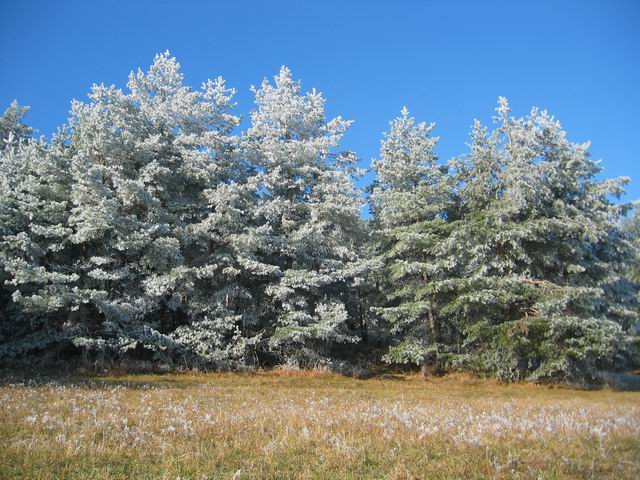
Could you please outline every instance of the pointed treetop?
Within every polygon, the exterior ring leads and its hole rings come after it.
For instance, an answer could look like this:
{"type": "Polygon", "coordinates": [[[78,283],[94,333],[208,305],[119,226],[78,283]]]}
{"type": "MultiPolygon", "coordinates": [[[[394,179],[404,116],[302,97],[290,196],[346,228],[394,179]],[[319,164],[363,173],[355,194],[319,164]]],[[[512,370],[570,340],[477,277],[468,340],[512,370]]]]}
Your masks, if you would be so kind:
{"type": "Polygon", "coordinates": [[[176,91],[182,87],[183,75],[180,70],[180,65],[175,58],[171,56],[168,50],[163,53],[156,54],[153,62],[146,73],[139,69],[137,73],[131,72],[129,76],[128,86],[134,96],[144,96],[156,94],[165,95],[176,91]]]}
{"type": "Polygon", "coordinates": [[[505,97],[499,96],[498,101],[498,105],[495,110],[500,118],[504,119],[508,118],[509,115],[511,111],[508,101],[505,97]]]}

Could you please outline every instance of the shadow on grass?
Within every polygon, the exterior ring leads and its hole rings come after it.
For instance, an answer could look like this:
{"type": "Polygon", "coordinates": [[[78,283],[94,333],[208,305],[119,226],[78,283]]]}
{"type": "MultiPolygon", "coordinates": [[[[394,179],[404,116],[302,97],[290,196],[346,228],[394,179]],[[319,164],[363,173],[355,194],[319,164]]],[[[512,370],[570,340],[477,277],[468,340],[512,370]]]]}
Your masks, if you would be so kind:
{"type": "MultiPolygon", "coordinates": [[[[403,370],[375,369],[364,375],[352,375],[313,370],[289,370],[279,369],[238,372],[202,372],[196,371],[174,372],[101,372],[52,370],[48,371],[7,369],[0,371],[0,387],[26,387],[55,386],[91,389],[105,389],[122,388],[139,390],[154,389],[187,389],[205,385],[209,386],[230,387],[263,385],[284,386],[291,388],[316,388],[320,387],[343,388],[365,388],[370,381],[389,381],[399,384],[410,384],[416,386],[423,384],[436,386],[451,383],[460,386],[473,386],[493,384],[505,386],[510,385],[495,380],[477,377],[462,373],[454,373],[440,377],[424,377],[414,372],[403,370]]],[[[601,387],[625,391],[640,391],[640,376],[634,373],[623,374],[605,374],[604,383],[601,387]]],[[[572,389],[585,390],[575,386],[556,384],[543,384],[548,388],[572,389]]],[[[533,385],[522,382],[514,385],[533,385]]]]}
{"type": "MultiPolygon", "coordinates": [[[[0,376],[0,387],[30,387],[57,386],[73,388],[96,389],[110,389],[117,387],[142,390],[147,389],[161,389],[190,388],[203,383],[200,381],[190,381],[180,378],[167,378],[166,374],[155,374],[159,379],[136,379],[134,374],[127,375],[120,378],[93,374],[67,373],[52,373],[12,372],[1,371],[0,376]]],[[[144,377],[151,376],[145,373],[144,377]]]]}

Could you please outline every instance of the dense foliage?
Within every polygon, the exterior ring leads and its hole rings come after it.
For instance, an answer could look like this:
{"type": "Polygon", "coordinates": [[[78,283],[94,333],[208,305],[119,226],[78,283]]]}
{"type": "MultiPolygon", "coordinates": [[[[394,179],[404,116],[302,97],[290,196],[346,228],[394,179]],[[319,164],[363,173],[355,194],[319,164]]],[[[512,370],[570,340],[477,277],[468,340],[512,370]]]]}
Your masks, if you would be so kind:
{"type": "Polygon", "coordinates": [[[601,371],[627,368],[638,359],[638,221],[625,220],[633,206],[619,202],[626,179],[601,180],[599,163],[589,158],[588,145],[571,143],[555,118],[535,108],[524,118],[512,117],[506,100],[500,98],[493,128],[474,123],[468,153],[444,163],[437,156],[433,124],[417,123],[406,109],[391,123],[373,167],[378,177],[367,192],[372,219],[360,218],[365,198],[355,186],[357,156],[338,147],[351,122],[339,118],[326,119],[322,94],[304,92],[287,68],[255,90],[255,104],[247,130],[237,133],[240,118],[234,114],[233,92],[221,78],[206,81],[198,91],[184,85],[178,62],[167,53],[158,55],[149,70],[130,74],[127,93],[113,86],[94,85],[87,102],[73,102],[70,121],[49,141],[35,138],[23,119],[28,110],[14,102],[0,120],[0,355],[1,363],[68,361],[78,358],[100,365],[125,359],[145,360],[168,368],[189,367],[231,369],[261,365],[334,366],[364,351],[380,352],[386,362],[417,364],[434,370],[469,369],[509,379],[594,380],[601,371]]]}

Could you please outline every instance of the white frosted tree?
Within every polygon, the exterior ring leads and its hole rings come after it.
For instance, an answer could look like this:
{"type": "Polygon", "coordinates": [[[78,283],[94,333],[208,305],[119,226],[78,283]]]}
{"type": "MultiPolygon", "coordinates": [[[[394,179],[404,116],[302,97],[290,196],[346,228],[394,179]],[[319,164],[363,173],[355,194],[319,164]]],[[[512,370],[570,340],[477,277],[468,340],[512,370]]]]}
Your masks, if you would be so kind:
{"type": "Polygon", "coordinates": [[[154,352],[157,359],[173,359],[172,355],[188,354],[185,361],[223,366],[242,360],[244,340],[240,331],[244,314],[251,315],[251,308],[241,309],[249,295],[243,286],[244,279],[235,258],[234,234],[242,234],[244,201],[252,202],[251,192],[241,183],[249,170],[237,154],[237,139],[229,134],[240,120],[230,113],[232,93],[220,78],[205,82],[199,92],[183,85],[179,64],[167,53],[157,56],[149,71],[130,74],[128,95],[113,86],[94,85],[88,103],[74,102],[72,106],[71,135],[65,150],[71,182],[68,201],[67,239],[57,245],[68,262],[62,270],[71,272],[65,288],[53,290],[49,284],[35,289],[33,279],[13,271],[17,300],[30,309],[55,308],[66,313],[63,327],[75,345],[87,351],[118,355],[133,349],[137,354],[154,352]]]}
{"type": "Polygon", "coordinates": [[[70,179],[65,144],[66,134],[63,129],[48,145],[43,139],[37,140],[24,139],[20,142],[11,134],[9,143],[0,155],[0,264],[4,270],[5,291],[11,292],[13,301],[4,305],[1,332],[3,338],[0,359],[14,359],[40,350],[44,351],[61,341],[61,335],[53,315],[66,301],[70,285],[78,278],[65,260],[69,259],[62,252],[70,234],[67,209],[70,190],[70,179]],[[30,308],[25,312],[14,307],[23,300],[30,308]]]}
{"type": "MultiPolygon", "coordinates": [[[[0,118],[0,180],[1,184],[0,199],[0,238],[20,231],[20,220],[16,218],[19,214],[16,201],[10,194],[12,176],[20,175],[20,154],[16,155],[15,151],[19,144],[30,137],[32,132],[31,128],[22,122],[29,108],[21,106],[14,100],[0,118]]],[[[3,313],[8,306],[10,296],[8,290],[3,287],[7,277],[0,263],[0,318],[4,318],[3,313]]]]}
{"type": "Polygon", "coordinates": [[[468,319],[466,343],[476,354],[470,356],[469,363],[496,372],[507,378],[553,378],[567,380],[592,380],[599,370],[624,367],[632,356],[637,310],[630,285],[623,277],[625,263],[632,247],[621,231],[620,222],[630,205],[614,203],[609,199],[621,196],[626,179],[598,180],[601,169],[588,153],[588,144],[571,143],[558,122],[546,113],[534,108],[526,118],[512,118],[506,99],[500,99],[496,116],[497,128],[490,134],[478,126],[474,131],[471,152],[459,166],[462,201],[466,219],[452,241],[469,246],[464,275],[471,279],[457,283],[451,310],[468,319]]]}
{"type": "Polygon", "coordinates": [[[456,163],[460,214],[450,237],[448,257],[457,264],[446,284],[433,286],[431,291],[441,291],[446,303],[440,311],[450,324],[458,325],[462,340],[458,360],[463,366],[493,373],[508,379],[528,378],[533,379],[550,378],[573,381],[593,381],[600,370],[625,367],[633,355],[634,332],[637,325],[637,307],[631,286],[623,277],[624,266],[632,247],[620,229],[620,220],[629,209],[629,205],[614,203],[609,198],[621,196],[626,179],[601,180],[596,177],[602,170],[588,154],[588,144],[571,143],[558,122],[545,112],[534,109],[524,118],[512,118],[506,99],[500,99],[495,120],[497,127],[491,132],[476,122],[469,154],[456,163]]]}
{"type": "Polygon", "coordinates": [[[507,102],[500,98],[493,130],[475,121],[467,154],[444,164],[438,161],[433,126],[416,122],[405,108],[391,124],[373,166],[378,176],[370,190],[372,221],[362,221],[355,154],[340,150],[340,143],[351,122],[326,118],[324,97],[315,91],[305,93],[284,66],[272,83],[266,80],[255,91],[256,103],[247,132],[234,134],[241,120],[233,114],[233,91],[220,79],[206,81],[198,91],[184,85],[178,62],[167,53],[157,56],[148,71],[130,74],[127,93],[113,86],[94,85],[87,102],[73,102],[70,122],[49,140],[31,138],[32,130],[22,122],[27,110],[14,102],[0,120],[0,361],[34,358],[43,361],[80,353],[94,360],[135,358],[173,365],[236,369],[250,364],[331,365],[344,358],[355,359],[369,324],[387,329],[391,342],[386,361],[471,369],[510,379],[593,381],[601,370],[626,368],[638,357],[637,222],[623,222],[632,205],[617,202],[627,179],[602,180],[599,164],[590,158],[587,144],[573,144],[554,117],[535,109],[522,119],[511,116],[507,102]]]}
{"type": "Polygon", "coordinates": [[[622,226],[628,235],[631,242],[634,247],[634,251],[631,252],[627,261],[627,276],[629,280],[636,284],[636,286],[640,286],[640,211],[638,210],[636,204],[636,208],[630,218],[625,219],[622,226]]]}
{"type": "Polygon", "coordinates": [[[431,136],[435,124],[417,123],[405,107],[399,117],[390,122],[390,130],[383,139],[379,159],[372,163],[378,176],[370,195],[375,227],[379,230],[376,250],[384,267],[381,285],[384,296],[381,306],[373,309],[391,326],[391,333],[396,340],[385,358],[389,361],[422,365],[435,364],[447,349],[443,336],[445,327],[436,318],[436,298],[422,295],[427,284],[442,279],[446,274],[448,265],[439,258],[442,237],[447,233],[453,190],[452,178],[447,171],[447,166],[440,163],[434,151],[439,138],[431,136]]]}
{"type": "Polygon", "coordinates": [[[8,145],[20,140],[24,140],[30,138],[32,134],[32,128],[25,124],[23,120],[29,110],[29,107],[19,105],[17,101],[14,100],[0,118],[0,148],[3,148],[8,145]]]}
{"type": "Polygon", "coordinates": [[[252,123],[245,137],[246,152],[258,168],[256,183],[259,187],[259,203],[254,214],[257,227],[252,243],[253,255],[245,260],[262,279],[263,325],[270,349],[277,354],[280,361],[309,365],[324,361],[329,348],[338,343],[358,341],[348,326],[351,286],[359,282],[363,267],[361,260],[361,232],[363,225],[360,216],[361,201],[353,181],[355,156],[349,152],[335,152],[344,133],[351,123],[339,117],[326,121],[323,96],[314,91],[302,95],[300,83],[294,80],[290,71],[283,66],[272,84],[265,80],[259,89],[255,89],[256,108],[251,115],[252,123]]]}
{"type": "Polygon", "coordinates": [[[512,118],[506,100],[500,98],[493,132],[475,121],[468,155],[450,162],[449,176],[435,162],[425,125],[417,128],[406,115],[392,123],[392,130],[383,144],[382,159],[374,164],[380,177],[372,195],[373,209],[381,229],[383,257],[389,265],[391,282],[383,287],[388,303],[377,310],[393,324],[392,332],[399,336],[387,355],[388,361],[420,363],[435,357],[448,367],[461,367],[491,373],[505,379],[559,379],[567,381],[594,381],[599,371],[629,366],[637,339],[638,313],[634,286],[625,277],[625,262],[636,253],[620,222],[631,206],[612,202],[610,197],[619,197],[626,179],[599,180],[600,166],[588,156],[588,145],[570,143],[557,120],[535,108],[525,118],[512,118]]]}

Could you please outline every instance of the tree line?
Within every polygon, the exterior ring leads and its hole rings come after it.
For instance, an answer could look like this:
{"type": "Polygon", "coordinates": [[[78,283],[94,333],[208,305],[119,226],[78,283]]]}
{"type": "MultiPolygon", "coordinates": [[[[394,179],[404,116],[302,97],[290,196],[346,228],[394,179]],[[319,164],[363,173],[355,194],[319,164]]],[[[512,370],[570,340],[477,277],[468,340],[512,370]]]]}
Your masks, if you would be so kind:
{"type": "Polygon", "coordinates": [[[446,162],[438,158],[434,124],[418,123],[405,108],[390,124],[373,167],[377,179],[362,193],[354,183],[362,173],[355,153],[339,149],[350,122],[340,118],[326,119],[323,96],[314,90],[305,94],[287,67],[257,89],[249,127],[239,133],[233,94],[222,78],[205,81],[199,90],[185,86],[178,62],[167,53],[157,55],[149,70],[130,73],[127,93],[113,86],[93,85],[87,102],[73,101],[70,120],[49,140],[35,137],[23,121],[27,109],[14,102],[0,120],[0,363],[7,365],[47,365],[54,361],[85,361],[101,366],[126,359],[142,359],[164,368],[240,369],[276,365],[339,368],[371,358],[440,371],[463,369],[511,380],[595,381],[602,371],[630,368],[638,363],[638,220],[628,220],[634,205],[619,201],[628,179],[602,179],[599,163],[590,157],[587,144],[571,143],[557,119],[534,107],[526,117],[512,117],[507,101],[500,97],[492,126],[474,122],[467,152],[446,162]],[[363,219],[360,211],[368,204],[372,218],[363,219]]]}

